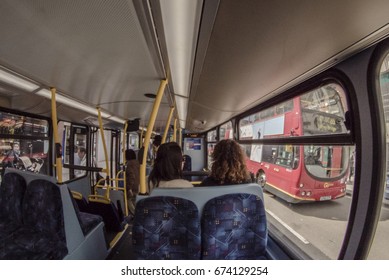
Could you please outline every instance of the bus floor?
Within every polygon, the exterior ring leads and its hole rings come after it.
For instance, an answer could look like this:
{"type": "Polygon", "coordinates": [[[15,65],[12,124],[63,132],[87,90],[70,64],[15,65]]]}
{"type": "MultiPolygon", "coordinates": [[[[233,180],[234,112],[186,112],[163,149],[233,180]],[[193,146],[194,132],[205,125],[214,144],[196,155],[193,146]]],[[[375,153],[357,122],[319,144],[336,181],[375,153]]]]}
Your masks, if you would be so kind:
{"type": "MultiPolygon", "coordinates": [[[[130,260],[135,259],[133,255],[132,244],[132,222],[128,220],[127,221],[128,226],[125,230],[123,235],[117,243],[112,249],[110,253],[107,257],[106,259],[109,260],[130,260]]],[[[109,238],[109,233],[107,233],[107,234],[109,238]]]]}

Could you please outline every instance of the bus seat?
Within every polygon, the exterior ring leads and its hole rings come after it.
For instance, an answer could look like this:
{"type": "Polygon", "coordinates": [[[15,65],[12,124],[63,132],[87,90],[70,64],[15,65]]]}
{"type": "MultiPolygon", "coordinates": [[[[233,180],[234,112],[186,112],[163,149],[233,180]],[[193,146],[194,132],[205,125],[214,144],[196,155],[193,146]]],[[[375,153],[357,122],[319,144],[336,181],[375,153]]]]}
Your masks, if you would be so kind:
{"type": "Polygon", "coordinates": [[[258,184],[254,183],[249,183],[247,184],[226,185],[214,186],[201,187],[187,188],[154,188],[150,194],[150,196],[173,196],[188,199],[195,203],[199,210],[201,218],[204,205],[209,199],[226,194],[233,193],[245,193],[254,194],[258,196],[263,200],[263,193],[262,189],[258,184]]]}
{"type": "Polygon", "coordinates": [[[88,203],[84,197],[79,193],[74,191],[69,191],[70,195],[75,211],[77,217],[84,235],[86,235],[94,228],[100,223],[103,222],[103,218],[100,216],[88,213],[89,208],[88,203]]]}
{"type": "Polygon", "coordinates": [[[88,197],[89,203],[89,212],[93,214],[98,215],[102,217],[105,224],[107,230],[117,232],[123,231],[125,223],[123,217],[122,219],[118,209],[111,201],[102,196],[98,195],[92,195],[88,197]]]}
{"type": "Polygon", "coordinates": [[[8,235],[17,229],[22,226],[22,203],[24,196],[26,188],[26,183],[24,179],[21,175],[13,173],[8,173],[4,175],[0,188],[0,240],[1,240],[8,235]]]}
{"type": "Polygon", "coordinates": [[[192,201],[181,198],[166,196],[155,196],[146,198],[138,201],[136,205],[133,227],[133,248],[136,259],[200,259],[200,237],[200,225],[199,212],[196,206],[192,201]]]}
{"type": "Polygon", "coordinates": [[[77,206],[79,211],[84,212],[89,212],[89,207],[88,202],[84,196],[80,193],[75,191],[71,191],[72,198],[74,198],[71,200],[75,202],[77,206]]]}
{"type": "Polygon", "coordinates": [[[0,259],[62,259],[68,254],[65,235],[63,210],[60,190],[56,185],[48,181],[38,179],[30,182],[27,186],[22,205],[23,226],[13,233],[4,239],[0,246],[0,259]]]}
{"type": "Polygon", "coordinates": [[[232,259],[242,259],[246,260],[251,259],[265,259],[267,239],[267,230],[265,209],[262,199],[258,196],[252,194],[238,193],[233,194],[227,194],[210,199],[204,206],[201,222],[202,234],[202,259],[209,260],[232,259]]]}

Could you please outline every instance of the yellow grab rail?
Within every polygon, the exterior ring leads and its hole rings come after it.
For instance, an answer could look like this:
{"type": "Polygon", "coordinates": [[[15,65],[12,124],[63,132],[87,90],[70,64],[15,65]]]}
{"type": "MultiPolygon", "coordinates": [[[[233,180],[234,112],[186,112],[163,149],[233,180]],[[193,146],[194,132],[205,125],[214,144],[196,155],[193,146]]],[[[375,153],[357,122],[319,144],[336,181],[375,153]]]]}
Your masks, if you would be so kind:
{"type": "MultiPolygon", "coordinates": [[[[125,214],[125,216],[128,216],[128,207],[127,194],[127,190],[126,188],[127,184],[126,171],[125,173],[126,167],[126,150],[127,144],[126,146],[127,133],[128,121],[126,121],[124,127],[123,137],[122,141],[123,149],[123,170],[119,171],[116,176],[116,179],[121,180],[123,180],[124,190],[123,189],[124,194],[125,214]],[[119,179],[120,173],[121,172],[123,172],[123,179],[119,179]],[[123,171],[124,169],[124,173],[123,171]]],[[[118,186],[118,182],[116,182],[117,185],[115,186],[118,186]]]]}
{"type": "Polygon", "coordinates": [[[175,118],[174,123],[173,141],[176,142],[176,141],[177,137],[176,139],[177,127],[177,118],[175,118]]]}
{"type": "Polygon", "coordinates": [[[58,183],[62,183],[62,162],[61,145],[59,140],[58,131],[57,121],[56,100],[56,90],[53,86],[51,89],[50,87],[51,93],[51,102],[52,116],[53,132],[55,145],[56,149],[55,148],[56,153],[55,158],[56,156],[56,164],[55,164],[58,183]]]}
{"type": "Polygon", "coordinates": [[[151,135],[154,125],[159,108],[165,88],[167,84],[167,80],[161,80],[157,95],[155,99],[152,111],[150,116],[148,125],[145,137],[144,146],[144,151],[143,156],[142,163],[140,167],[140,194],[146,194],[146,168],[147,152],[149,147],[151,135]]]}
{"type": "Polygon", "coordinates": [[[170,124],[171,120],[175,107],[170,107],[170,109],[167,121],[164,132],[161,143],[162,144],[166,142],[166,139],[170,124]]]}
{"type": "MultiPolygon", "coordinates": [[[[104,151],[105,158],[106,168],[101,171],[104,172],[108,175],[106,176],[109,180],[109,176],[110,172],[109,169],[108,156],[107,149],[106,145],[104,132],[102,120],[101,114],[100,107],[97,107],[100,133],[102,140],[104,151]]],[[[107,188],[106,192],[106,196],[109,200],[109,188],[107,188]]]]}

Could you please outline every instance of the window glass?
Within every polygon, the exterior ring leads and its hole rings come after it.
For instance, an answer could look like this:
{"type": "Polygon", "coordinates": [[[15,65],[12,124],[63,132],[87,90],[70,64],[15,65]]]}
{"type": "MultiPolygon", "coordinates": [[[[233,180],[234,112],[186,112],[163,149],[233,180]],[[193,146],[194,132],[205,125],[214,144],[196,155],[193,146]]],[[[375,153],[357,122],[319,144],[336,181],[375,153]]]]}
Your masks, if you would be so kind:
{"type": "Polygon", "coordinates": [[[217,140],[217,132],[216,130],[212,130],[211,132],[210,130],[207,134],[207,141],[210,142],[216,142],[217,140]]]}
{"type": "Polygon", "coordinates": [[[282,137],[290,137],[316,135],[347,133],[347,129],[345,125],[345,113],[347,109],[346,101],[343,89],[339,84],[331,83],[315,89],[302,95],[248,116],[240,120],[239,125],[239,139],[243,140],[282,137]]]}
{"type": "Polygon", "coordinates": [[[50,143],[48,138],[49,134],[49,125],[47,120],[19,115],[14,113],[0,112],[0,161],[1,175],[3,175],[5,168],[10,167],[37,173],[48,174],[50,173],[49,166],[49,158],[50,143]]]}
{"type": "MultiPolygon", "coordinates": [[[[264,197],[269,227],[275,229],[271,231],[291,246],[314,259],[337,259],[341,248],[348,221],[353,185],[354,163],[354,147],[317,144],[309,143],[309,138],[305,138],[300,145],[296,144],[283,143],[265,144],[255,143],[242,145],[246,156],[246,165],[258,183],[264,190],[264,197]]],[[[349,133],[345,125],[345,113],[348,109],[344,90],[339,84],[330,83],[314,89],[294,98],[247,116],[239,121],[239,140],[268,139],[286,137],[313,136],[345,134],[349,133]]]]}
{"type": "Polygon", "coordinates": [[[77,169],[76,165],[77,166],[87,166],[87,152],[88,154],[87,136],[88,130],[86,126],[72,124],[72,123],[60,121],[58,124],[58,135],[59,139],[62,139],[63,154],[62,156],[64,165],[71,165],[76,167],[69,168],[65,166],[62,169],[62,175],[63,181],[67,181],[76,177],[80,177],[86,175],[86,170],[77,169]]]}
{"type": "Polygon", "coordinates": [[[233,134],[232,123],[230,122],[228,122],[220,126],[219,131],[220,140],[227,139],[233,139],[233,134]]]}
{"type": "MultiPolygon", "coordinates": [[[[374,240],[369,253],[368,259],[376,260],[379,259],[389,259],[389,253],[388,246],[384,244],[386,244],[387,236],[389,236],[388,218],[389,216],[389,170],[387,169],[386,175],[387,173],[386,185],[384,185],[384,195],[382,203],[381,214],[376,231],[374,240]]],[[[380,85],[380,89],[385,118],[386,128],[386,155],[387,167],[388,169],[389,157],[389,133],[388,135],[389,127],[389,54],[384,60],[381,67],[379,75],[380,85]]]]}
{"type": "Polygon", "coordinates": [[[211,169],[213,160],[212,159],[212,154],[214,150],[214,148],[216,144],[214,143],[211,143],[207,144],[207,166],[209,170],[211,169]]]}

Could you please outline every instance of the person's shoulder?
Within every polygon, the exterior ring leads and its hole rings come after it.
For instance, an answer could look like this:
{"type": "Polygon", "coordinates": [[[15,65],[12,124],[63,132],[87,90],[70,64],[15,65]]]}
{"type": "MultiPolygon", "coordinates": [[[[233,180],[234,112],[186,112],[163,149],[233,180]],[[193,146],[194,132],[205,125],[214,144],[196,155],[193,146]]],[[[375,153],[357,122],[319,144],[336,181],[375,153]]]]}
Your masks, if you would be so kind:
{"type": "Polygon", "coordinates": [[[161,188],[186,188],[193,187],[193,186],[189,181],[182,179],[173,179],[175,180],[164,181],[160,181],[159,186],[161,188]]]}
{"type": "Polygon", "coordinates": [[[218,185],[218,184],[214,178],[210,176],[207,177],[201,182],[199,186],[209,186],[218,185]]]}

